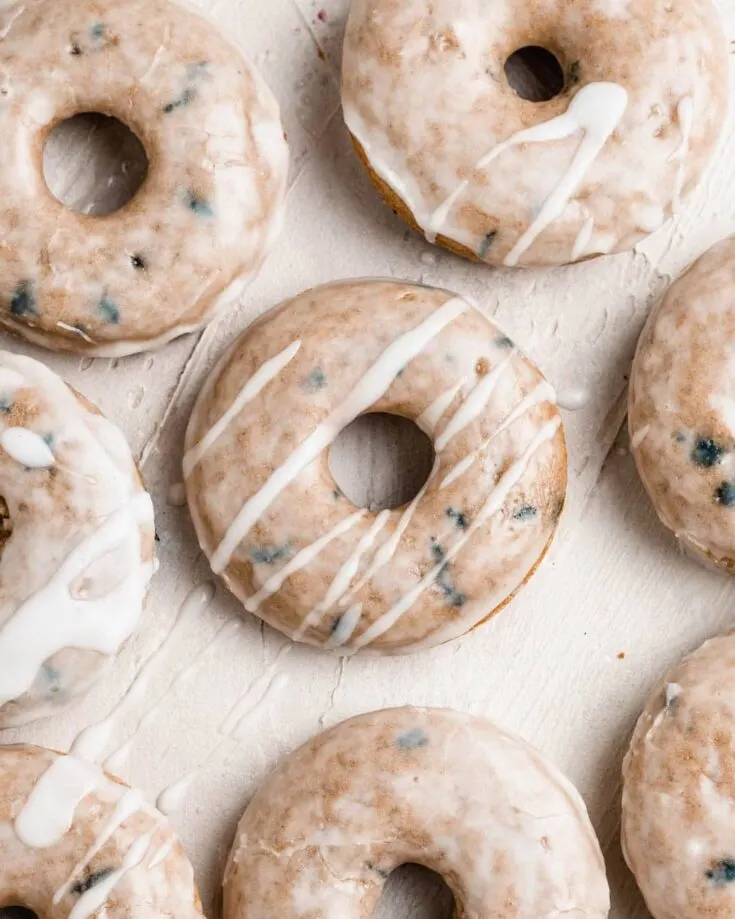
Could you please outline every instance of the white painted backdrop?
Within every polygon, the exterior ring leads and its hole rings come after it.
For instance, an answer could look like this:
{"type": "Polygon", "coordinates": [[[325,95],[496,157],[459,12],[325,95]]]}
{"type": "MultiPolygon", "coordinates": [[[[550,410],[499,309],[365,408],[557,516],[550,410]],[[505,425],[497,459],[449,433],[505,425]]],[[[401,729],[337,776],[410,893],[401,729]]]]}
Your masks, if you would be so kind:
{"type": "MultiPolygon", "coordinates": [[[[260,67],[281,103],[293,158],[286,227],[274,253],[240,305],[199,336],[178,341],[159,353],[121,360],[84,360],[48,354],[7,339],[2,345],[45,359],[126,430],[155,499],[161,568],[154,581],[143,631],[119,659],[112,675],[92,697],[67,716],[1,735],[0,742],[31,741],[65,749],[82,726],[106,714],[167,628],[192,587],[209,577],[207,564],[198,551],[186,509],[168,504],[169,487],[179,481],[183,434],[192,401],[217,355],[256,315],[308,286],[349,276],[388,275],[445,286],[473,296],[539,364],[555,386],[588,388],[591,400],[581,412],[566,418],[571,460],[571,495],[561,532],[547,563],[508,610],[477,632],[440,650],[400,659],[352,659],[347,663],[302,647],[279,659],[271,673],[286,673],[243,729],[200,773],[172,819],[193,861],[207,908],[213,915],[223,866],[239,815],[259,783],[280,757],[318,731],[360,711],[407,703],[448,706],[490,717],[535,743],[574,781],[585,798],[607,858],[615,919],[632,919],[646,913],[619,850],[620,764],[634,722],[652,684],[686,651],[735,622],[735,583],[690,563],[658,523],[638,481],[624,429],[626,384],[636,340],[650,307],[678,274],[709,245],[735,230],[735,132],[730,129],[699,192],[684,213],[634,252],[551,271],[490,271],[434,249],[405,227],[380,201],[353,154],[340,114],[338,88],[341,44],[349,0],[199,0],[260,67]]],[[[155,798],[160,789],[200,763],[212,746],[216,729],[245,689],[273,663],[285,639],[247,616],[233,639],[214,645],[136,743],[122,774],[155,798]]],[[[183,636],[152,681],[151,698],[163,690],[175,672],[204,646],[223,622],[238,615],[237,606],[220,587],[212,608],[183,636]]],[[[422,916],[421,880],[382,913],[401,919],[422,916]]],[[[722,0],[728,34],[735,37],[735,0],[722,0]]],[[[121,730],[131,729],[142,709],[139,705],[124,717],[121,730]]]]}

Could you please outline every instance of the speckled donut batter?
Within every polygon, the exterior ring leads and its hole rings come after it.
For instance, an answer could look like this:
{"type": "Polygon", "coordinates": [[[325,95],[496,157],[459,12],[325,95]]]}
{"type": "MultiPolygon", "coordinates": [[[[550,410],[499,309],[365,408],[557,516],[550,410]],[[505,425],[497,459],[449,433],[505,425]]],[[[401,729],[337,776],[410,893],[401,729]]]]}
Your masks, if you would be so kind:
{"type": "Polygon", "coordinates": [[[624,766],[623,816],[622,829],[625,856],[655,919],[730,919],[735,912],[735,840],[732,833],[735,814],[735,635],[731,634],[711,640],[680,663],[650,697],[638,723],[624,766]]]}
{"type": "Polygon", "coordinates": [[[631,377],[629,411],[629,423],[632,448],[642,480],[662,521],[697,555],[730,571],[735,570],[735,355],[732,345],[735,335],[735,241],[727,240],[714,247],[674,284],[650,318],[639,343],[631,377]]]}
{"type": "Polygon", "coordinates": [[[0,489],[4,510],[0,564],[0,727],[19,724],[56,711],[86,691],[99,678],[137,626],[153,564],[154,531],[152,502],[143,486],[123,433],[41,362],[0,351],[0,489]]]}
{"type": "Polygon", "coordinates": [[[458,916],[486,919],[508,915],[521,919],[549,919],[563,915],[600,919],[608,915],[609,897],[602,856],[582,799],[566,779],[531,746],[481,719],[447,710],[404,708],[376,712],[354,718],[311,740],[282,763],[253,798],[240,823],[225,877],[224,919],[273,919],[286,915],[295,919],[358,919],[372,916],[386,877],[404,863],[419,863],[441,874],[454,894],[458,916]]]}
{"type": "Polygon", "coordinates": [[[353,0],[345,41],[342,97],[346,123],[387,202],[432,241],[493,265],[558,265],[598,254],[625,250],[662,225],[697,184],[726,119],[728,87],[726,43],[712,0],[548,0],[542,3],[510,0],[353,0]],[[530,45],[546,48],[558,58],[565,88],[547,102],[526,101],[511,88],[504,67],[511,54],[530,45]]]}
{"type": "Polygon", "coordinates": [[[23,906],[40,916],[58,919],[91,919],[94,915],[111,919],[200,919],[202,914],[190,864],[164,817],[145,802],[142,793],[104,774],[98,766],[35,746],[0,747],[0,907],[23,906]]]}
{"type": "Polygon", "coordinates": [[[201,544],[213,567],[247,608],[293,638],[348,654],[362,649],[394,654],[430,647],[463,634],[499,610],[534,571],[553,537],[566,495],[566,451],[554,390],[512,341],[468,302],[446,291],[390,281],[347,281],[305,292],[259,320],[229,350],[211,376],[195,406],[187,434],[184,466],[189,504],[201,544]],[[377,513],[353,506],[338,488],[328,468],[328,449],[345,426],[361,414],[384,411],[412,419],[433,441],[437,459],[425,485],[407,507],[377,513]]]}
{"type": "Polygon", "coordinates": [[[0,171],[0,325],[44,347],[115,357],[151,348],[199,327],[219,304],[231,301],[258,269],[280,226],[287,170],[287,151],[276,103],[255,70],[216,28],[191,8],[163,0],[19,0],[0,9],[0,135],[3,139],[3,167],[0,171]],[[119,211],[108,216],[90,216],[67,209],[50,194],[42,174],[44,142],[55,124],[85,111],[117,117],[140,137],[149,158],[148,177],[137,194],[119,211]]]}

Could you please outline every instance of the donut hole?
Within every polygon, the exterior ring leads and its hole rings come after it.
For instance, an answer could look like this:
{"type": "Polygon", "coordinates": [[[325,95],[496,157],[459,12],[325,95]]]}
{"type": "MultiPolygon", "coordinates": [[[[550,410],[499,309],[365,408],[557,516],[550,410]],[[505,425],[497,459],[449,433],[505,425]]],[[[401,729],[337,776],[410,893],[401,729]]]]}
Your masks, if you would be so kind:
{"type": "Polygon", "coordinates": [[[93,216],[104,216],[118,211],[135,196],[147,177],[149,161],[143,144],[127,125],[113,117],[98,113],[81,113],[56,125],[48,136],[43,153],[43,174],[49,191],[62,204],[76,212],[93,216]]]}
{"type": "Polygon", "coordinates": [[[410,502],[418,493],[430,475],[435,456],[433,445],[430,439],[413,421],[401,416],[384,413],[371,413],[360,416],[342,431],[329,451],[329,468],[332,476],[342,492],[355,506],[375,510],[398,508],[410,502]]]}
{"type": "Polygon", "coordinates": [[[0,919],[39,919],[38,915],[33,910],[20,906],[10,906],[8,907],[0,908],[0,919]]]}
{"type": "Polygon", "coordinates": [[[525,46],[512,53],[505,62],[504,70],[509,84],[516,94],[525,100],[533,102],[544,102],[552,99],[563,91],[565,83],[564,71],[558,59],[552,52],[541,46],[525,46]]]}
{"type": "Polygon", "coordinates": [[[422,866],[414,864],[405,864],[392,872],[386,881],[374,914],[374,919],[450,919],[455,913],[455,902],[452,892],[440,875],[422,866]]]}
{"type": "Polygon", "coordinates": [[[12,533],[12,522],[6,501],[1,495],[0,498],[0,555],[1,555],[12,533]]]}

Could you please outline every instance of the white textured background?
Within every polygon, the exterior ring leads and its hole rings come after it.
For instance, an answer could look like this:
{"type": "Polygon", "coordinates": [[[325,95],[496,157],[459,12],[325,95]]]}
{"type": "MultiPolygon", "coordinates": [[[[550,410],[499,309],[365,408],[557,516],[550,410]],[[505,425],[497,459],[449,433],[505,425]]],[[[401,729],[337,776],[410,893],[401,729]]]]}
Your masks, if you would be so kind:
{"type": "MultiPolygon", "coordinates": [[[[210,914],[236,821],[256,787],[281,756],[323,728],[363,710],[408,703],[449,706],[490,717],[535,743],[574,781],[585,798],[607,858],[616,919],[646,914],[619,851],[620,764],[634,722],[652,684],[686,651],[734,622],[732,581],[703,570],[679,554],[673,538],[658,523],[640,485],[623,430],[627,378],[637,337],[650,307],[693,258],[735,228],[735,133],[730,129],[699,192],[678,220],[631,253],[552,271],[490,271],[436,250],[405,228],[379,200],[352,151],[340,114],[338,87],[341,43],[349,0],[199,0],[260,67],[281,103],[293,159],[285,233],[241,305],[198,337],[182,339],[159,353],[117,361],[76,359],[2,342],[47,361],[127,431],[156,504],[161,569],[154,581],[144,629],[94,696],[68,716],[0,736],[1,741],[29,740],[65,749],[81,726],[107,713],[193,586],[208,578],[208,566],[198,551],[186,509],[167,505],[168,486],[179,481],[183,434],[192,401],[213,362],[228,341],[262,311],[308,286],[348,276],[390,275],[445,286],[473,296],[539,364],[556,387],[585,387],[591,396],[584,410],[566,419],[571,459],[571,494],[560,536],[546,564],[510,608],[480,631],[437,651],[402,659],[351,659],[347,664],[315,651],[297,647],[275,664],[289,681],[267,697],[241,734],[202,771],[173,820],[193,860],[210,914]]],[[[284,639],[248,616],[235,637],[213,648],[136,744],[124,776],[155,796],[161,788],[204,758],[233,702],[273,661],[284,639]]],[[[153,696],[238,608],[221,588],[212,609],[182,639],[162,665],[151,687],[153,696]]],[[[735,0],[722,0],[727,32],[735,38],[735,0]]],[[[419,914],[397,907],[389,912],[397,919],[419,914]]],[[[135,709],[122,722],[121,733],[135,721],[135,709]]]]}

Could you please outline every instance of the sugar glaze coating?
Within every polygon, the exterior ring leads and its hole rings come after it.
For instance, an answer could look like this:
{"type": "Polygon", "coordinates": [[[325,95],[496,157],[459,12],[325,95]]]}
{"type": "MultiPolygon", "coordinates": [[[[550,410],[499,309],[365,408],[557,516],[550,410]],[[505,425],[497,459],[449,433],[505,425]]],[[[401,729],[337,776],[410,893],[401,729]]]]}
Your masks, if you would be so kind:
{"type": "Polygon", "coordinates": [[[735,808],[735,750],[732,739],[735,728],[735,634],[713,638],[675,667],[651,695],[639,720],[624,765],[622,837],[626,859],[655,919],[728,919],[735,910],[735,844],[732,831],[735,808]]]}
{"type": "Polygon", "coordinates": [[[662,225],[697,184],[722,129],[727,111],[727,43],[711,0],[555,0],[536,4],[511,0],[353,0],[344,48],[342,94],[346,123],[380,190],[394,209],[426,235],[457,252],[496,265],[558,265],[602,253],[625,251],[662,225]],[[556,55],[564,75],[564,91],[547,102],[526,101],[511,88],[504,67],[511,54],[527,46],[542,46],[556,55]]]}
{"type": "Polygon", "coordinates": [[[154,527],[152,502],[143,485],[123,433],[44,365],[26,357],[0,352],[0,491],[7,508],[0,565],[0,727],[18,724],[55,712],[88,690],[110,664],[123,644],[136,631],[153,565],[154,527]]]}
{"type": "Polygon", "coordinates": [[[0,908],[22,905],[41,916],[67,919],[91,919],[95,916],[123,919],[134,916],[138,919],[199,919],[202,915],[191,866],[165,818],[145,801],[142,793],[105,774],[100,767],[50,750],[25,745],[0,748],[0,908]]]}
{"type": "Polygon", "coordinates": [[[581,798],[571,784],[536,750],[485,720],[448,710],[403,708],[357,716],[312,739],[283,762],[256,793],[240,822],[225,878],[224,919],[275,919],[279,916],[360,919],[372,916],[386,878],[396,868],[406,863],[420,863],[442,875],[454,894],[458,915],[484,919],[511,915],[520,919],[573,915],[585,919],[602,919],[608,915],[609,894],[601,852],[581,798]]]}
{"type": "Polygon", "coordinates": [[[113,357],[153,348],[200,326],[219,304],[230,302],[257,271],[281,225],[287,168],[287,152],[277,105],[258,73],[220,31],[192,7],[162,0],[19,0],[0,9],[0,134],[4,139],[3,168],[0,174],[0,233],[4,242],[0,264],[0,325],[36,343],[56,349],[113,357]],[[83,112],[100,112],[125,122],[141,140],[149,158],[148,176],[140,190],[121,210],[106,217],[72,212],[52,196],[43,178],[42,159],[46,138],[57,123],[83,112]]]}
{"type": "Polygon", "coordinates": [[[445,642],[475,627],[503,605],[534,571],[552,539],[565,501],[566,449],[553,389],[507,336],[468,302],[448,292],[392,281],[347,281],[305,292],[259,320],[236,341],[215,368],[195,405],[187,433],[184,466],[188,498],[199,540],[213,567],[248,610],[295,639],[346,654],[362,649],[385,653],[404,653],[445,642]],[[385,411],[412,419],[433,439],[437,460],[426,484],[408,506],[377,512],[356,508],[340,491],[328,469],[328,449],[342,430],[360,414],[385,411]]]}
{"type": "Polygon", "coordinates": [[[735,241],[726,239],[707,252],[671,288],[651,316],[639,342],[630,382],[629,423],[632,449],[642,480],[661,519],[694,554],[729,571],[735,571],[735,358],[730,344],[735,336],[735,241]]]}

